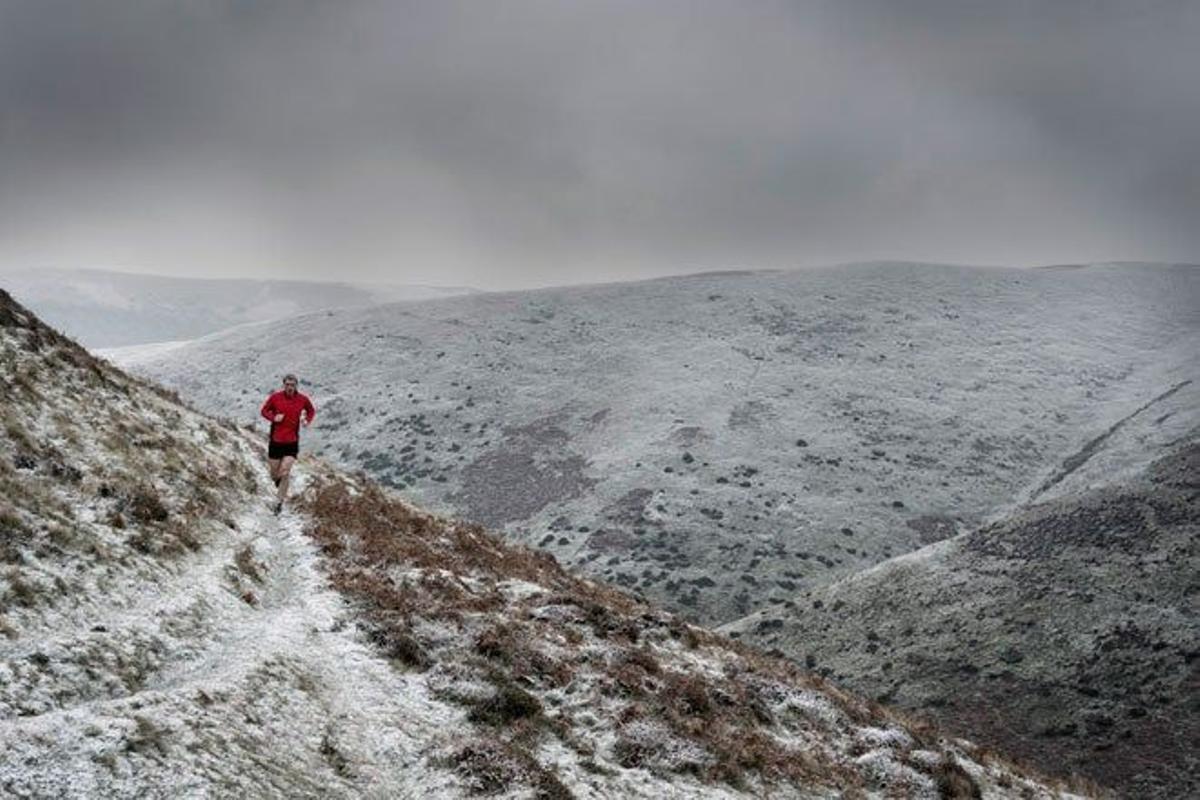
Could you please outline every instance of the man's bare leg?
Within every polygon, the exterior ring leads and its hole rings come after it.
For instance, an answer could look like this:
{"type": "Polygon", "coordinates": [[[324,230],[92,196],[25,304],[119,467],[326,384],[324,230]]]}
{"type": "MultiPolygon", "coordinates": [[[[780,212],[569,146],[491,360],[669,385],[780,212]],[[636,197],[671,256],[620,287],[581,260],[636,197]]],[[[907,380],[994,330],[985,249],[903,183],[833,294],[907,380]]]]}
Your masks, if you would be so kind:
{"type": "Polygon", "coordinates": [[[295,458],[290,456],[285,456],[280,462],[276,476],[278,480],[277,508],[282,505],[287,495],[289,483],[290,470],[295,462],[295,458]]]}
{"type": "Polygon", "coordinates": [[[281,463],[281,459],[272,459],[268,458],[269,473],[271,478],[277,487],[279,483],[279,472],[281,463]]]}

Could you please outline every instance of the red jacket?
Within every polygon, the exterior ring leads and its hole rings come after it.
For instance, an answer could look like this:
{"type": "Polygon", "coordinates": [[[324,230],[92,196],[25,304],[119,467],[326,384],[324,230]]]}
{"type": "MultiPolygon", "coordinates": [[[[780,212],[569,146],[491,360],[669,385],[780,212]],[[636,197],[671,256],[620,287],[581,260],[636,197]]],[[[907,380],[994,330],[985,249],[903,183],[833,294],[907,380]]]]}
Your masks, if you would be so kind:
{"type": "Polygon", "coordinates": [[[263,417],[272,422],[270,441],[278,443],[292,443],[298,441],[301,412],[305,412],[310,423],[315,418],[315,408],[308,397],[298,391],[290,398],[282,389],[270,395],[265,402],[260,412],[263,417]],[[277,414],[283,414],[284,419],[277,423],[273,420],[277,414]]]}

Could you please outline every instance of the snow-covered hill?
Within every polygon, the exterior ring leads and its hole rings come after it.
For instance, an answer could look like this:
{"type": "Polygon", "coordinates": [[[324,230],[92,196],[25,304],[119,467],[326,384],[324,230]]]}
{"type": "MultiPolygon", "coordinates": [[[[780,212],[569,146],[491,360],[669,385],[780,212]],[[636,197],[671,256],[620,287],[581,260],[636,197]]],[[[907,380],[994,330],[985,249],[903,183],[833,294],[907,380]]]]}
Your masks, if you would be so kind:
{"type": "MultiPolygon", "coordinates": [[[[425,506],[478,520],[705,623],[717,625],[771,606],[787,614],[796,595],[978,525],[1017,506],[1060,472],[1065,458],[1194,372],[1200,345],[1200,268],[1181,265],[1099,265],[1067,270],[986,269],[887,263],[793,272],[708,274],[638,283],[476,296],[326,313],[220,334],[143,361],[138,369],[172,387],[203,408],[254,421],[260,400],[286,370],[299,372],[322,412],[308,444],[346,467],[360,467],[425,506]]],[[[1123,469],[1146,461],[1135,449],[1123,469]]]]}
{"type": "Polygon", "coordinates": [[[379,303],[451,296],[474,291],[466,288],[410,285],[364,285],[297,281],[231,280],[176,278],[100,270],[40,268],[0,272],[0,285],[50,324],[92,348],[108,348],[191,339],[239,324],[291,317],[327,308],[360,307],[379,303]]]}
{"type": "Polygon", "coordinates": [[[0,291],[0,396],[5,412],[0,461],[0,786],[6,796],[29,798],[154,797],[460,797],[473,792],[544,798],[593,797],[1063,797],[1061,789],[987,752],[844,692],[792,666],[685,623],[619,592],[568,574],[551,557],[503,543],[477,527],[425,514],[371,483],[306,457],[298,470],[302,497],[278,519],[267,512],[268,489],[258,437],[182,406],[170,393],[123,374],[52,331],[0,291]]]}
{"type": "Polygon", "coordinates": [[[1046,767],[1067,765],[1133,798],[1191,798],[1200,793],[1200,766],[1195,758],[1200,729],[1196,664],[1200,648],[1200,381],[1183,384],[1149,413],[1135,416],[1094,447],[1085,470],[1110,477],[1072,489],[1059,487],[1009,517],[795,597],[796,613],[761,612],[722,628],[745,641],[791,653],[822,674],[886,702],[929,715],[951,729],[1046,767]],[[1153,464],[1131,475],[1112,467],[1123,450],[1154,454],[1153,464]]]}

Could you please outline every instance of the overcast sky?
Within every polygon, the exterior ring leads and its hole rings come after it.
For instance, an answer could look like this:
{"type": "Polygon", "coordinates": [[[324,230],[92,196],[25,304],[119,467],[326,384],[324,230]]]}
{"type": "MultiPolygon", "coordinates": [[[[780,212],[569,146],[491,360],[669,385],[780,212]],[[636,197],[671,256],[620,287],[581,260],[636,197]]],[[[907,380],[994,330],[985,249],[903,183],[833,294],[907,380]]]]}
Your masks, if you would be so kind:
{"type": "Polygon", "coordinates": [[[1200,261],[1200,1],[950,0],[475,2],[0,0],[0,267],[87,266],[181,275],[376,280],[505,288],[630,278],[707,269],[800,266],[869,259],[899,259],[1013,265],[1122,259],[1200,261]]]}

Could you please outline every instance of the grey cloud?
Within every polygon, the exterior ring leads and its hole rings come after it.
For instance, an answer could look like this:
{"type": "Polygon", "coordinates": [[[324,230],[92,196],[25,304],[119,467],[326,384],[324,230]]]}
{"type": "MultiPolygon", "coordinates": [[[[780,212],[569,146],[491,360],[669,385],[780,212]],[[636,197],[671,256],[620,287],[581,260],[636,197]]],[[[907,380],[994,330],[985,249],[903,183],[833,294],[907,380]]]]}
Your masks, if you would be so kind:
{"type": "Polygon", "coordinates": [[[284,275],[525,286],[737,266],[785,266],[878,257],[1005,263],[1115,258],[1195,259],[1198,250],[1200,109],[1197,5],[1179,2],[810,2],[406,3],[384,2],[17,2],[0,8],[0,264],[106,265],[185,273],[284,275]]]}

